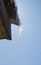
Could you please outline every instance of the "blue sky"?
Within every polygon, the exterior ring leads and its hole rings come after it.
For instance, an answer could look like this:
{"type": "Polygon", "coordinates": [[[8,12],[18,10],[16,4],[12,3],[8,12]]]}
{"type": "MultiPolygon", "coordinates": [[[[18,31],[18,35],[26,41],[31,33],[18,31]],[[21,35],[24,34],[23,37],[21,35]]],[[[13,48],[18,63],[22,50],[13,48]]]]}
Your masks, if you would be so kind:
{"type": "Polygon", "coordinates": [[[18,27],[14,25],[13,24],[11,28],[12,30],[12,40],[11,41],[7,40],[0,40],[0,65],[41,65],[41,0],[16,0],[18,8],[18,12],[20,17],[21,24],[22,22],[23,29],[21,37],[21,38],[20,40],[19,33],[19,27],[18,27]],[[22,42],[22,49],[21,46],[21,40],[22,42]]]}

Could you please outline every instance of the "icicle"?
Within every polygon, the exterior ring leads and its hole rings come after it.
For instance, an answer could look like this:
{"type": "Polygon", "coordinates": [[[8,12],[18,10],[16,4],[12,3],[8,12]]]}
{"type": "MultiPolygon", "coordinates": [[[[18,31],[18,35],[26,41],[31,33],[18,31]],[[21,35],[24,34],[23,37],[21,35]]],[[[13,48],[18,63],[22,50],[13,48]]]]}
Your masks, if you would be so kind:
{"type": "Polygon", "coordinates": [[[22,47],[22,30],[23,32],[22,28],[22,24],[19,28],[19,32],[20,44],[21,49],[22,47]]]}

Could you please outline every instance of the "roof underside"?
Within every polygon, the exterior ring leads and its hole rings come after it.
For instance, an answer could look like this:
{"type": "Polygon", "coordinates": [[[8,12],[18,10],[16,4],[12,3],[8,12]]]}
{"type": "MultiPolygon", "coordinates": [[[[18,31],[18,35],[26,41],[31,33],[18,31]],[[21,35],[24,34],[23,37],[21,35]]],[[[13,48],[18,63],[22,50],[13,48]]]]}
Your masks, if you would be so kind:
{"type": "Polygon", "coordinates": [[[11,41],[11,23],[12,23],[19,26],[20,25],[19,18],[17,14],[17,11],[14,0],[11,4],[10,1],[12,0],[0,0],[1,5],[0,6],[0,39],[10,39],[11,41]]]}
{"type": "Polygon", "coordinates": [[[3,22],[3,19],[1,13],[0,14],[0,39],[8,38],[8,37],[5,26],[3,22]]]}

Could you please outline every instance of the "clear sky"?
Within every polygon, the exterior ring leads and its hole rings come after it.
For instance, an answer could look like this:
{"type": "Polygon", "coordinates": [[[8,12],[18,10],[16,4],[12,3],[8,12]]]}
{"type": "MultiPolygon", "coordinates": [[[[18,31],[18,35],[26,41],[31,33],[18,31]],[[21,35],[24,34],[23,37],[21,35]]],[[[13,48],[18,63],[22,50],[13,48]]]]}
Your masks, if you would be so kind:
{"type": "Polygon", "coordinates": [[[12,24],[11,30],[12,28],[12,40],[11,41],[7,40],[0,40],[0,65],[41,65],[41,0],[16,0],[18,8],[18,12],[20,17],[21,24],[22,22],[23,29],[22,34],[20,39],[19,32],[19,28],[17,26],[13,25],[12,24]],[[22,43],[22,48],[21,46],[22,43]]]}

